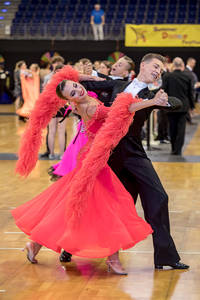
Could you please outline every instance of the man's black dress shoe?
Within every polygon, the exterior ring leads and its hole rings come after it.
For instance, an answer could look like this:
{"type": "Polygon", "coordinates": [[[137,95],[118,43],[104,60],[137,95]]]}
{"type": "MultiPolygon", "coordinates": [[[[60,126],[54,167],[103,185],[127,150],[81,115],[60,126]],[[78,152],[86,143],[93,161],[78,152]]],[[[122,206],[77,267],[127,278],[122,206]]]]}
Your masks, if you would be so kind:
{"type": "Polygon", "coordinates": [[[179,269],[181,270],[190,268],[188,267],[190,266],[183,263],[179,262],[176,263],[164,265],[155,265],[155,269],[163,269],[164,266],[168,266],[172,268],[173,269],[179,269]]]}
{"type": "Polygon", "coordinates": [[[69,253],[64,250],[61,254],[59,259],[61,263],[62,262],[70,262],[71,260],[72,254],[69,253]]]}
{"type": "Polygon", "coordinates": [[[51,154],[47,151],[45,152],[41,154],[40,153],[40,158],[49,158],[49,154],[51,154]]]}

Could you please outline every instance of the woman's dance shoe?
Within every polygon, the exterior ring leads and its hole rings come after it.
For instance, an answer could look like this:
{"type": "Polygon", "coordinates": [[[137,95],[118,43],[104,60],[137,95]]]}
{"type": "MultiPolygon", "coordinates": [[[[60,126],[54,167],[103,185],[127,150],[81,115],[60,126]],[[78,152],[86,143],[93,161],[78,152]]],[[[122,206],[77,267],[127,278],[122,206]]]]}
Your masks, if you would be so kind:
{"type": "MultiPolygon", "coordinates": [[[[28,242],[25,247],[22,251],[27,250],[27,259],[33,264],[39,263],[38,262],[35,258],[35,257],[37,254],[40,248],[38,250],[34,242],[28,242]]],[[[39,247],[39,244],[38,245],[39,247]]]]}
{"type": "Polygon", "coordinates": [[[120,275],[128,275],[128,273],[124,270],[123,269],[119,261],[117,260],[107,260],[106,263],[108,267],[108,272],[110,272],[112,270],[115,274],[120,275]]]}

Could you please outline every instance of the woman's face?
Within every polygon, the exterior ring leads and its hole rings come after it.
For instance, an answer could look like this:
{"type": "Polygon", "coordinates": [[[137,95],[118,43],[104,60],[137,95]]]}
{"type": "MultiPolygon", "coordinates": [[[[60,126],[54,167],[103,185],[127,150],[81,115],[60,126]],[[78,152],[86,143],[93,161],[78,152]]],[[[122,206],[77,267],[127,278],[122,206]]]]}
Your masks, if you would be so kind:
{"type": "Polygon", "coordinates": [[[27,67],[26,63],[24,63],[22,64],[20,69],[23,70],[25,70],[27,67]]]}
{"type": "Polygon", "coordinates": [[[31,64],[30,68],[29,69],[34,72],[38,71],[37,70],[37,66],[35,64],[31,64]]]}
{"type": "Polygon", "coordinates": [[[101,63],[99,68],[98,71],[100,73],[105,75],[109,75],[109,71],[110,69],[103,63],[101,63]]]}
{"type": "Polygon", "coordinates": [[[67,83],[66,81],[63,91],[62,89],[62,94],[64,97],[70,101],[81,102],[84,100],[87,94],[87,92],[83,86],[79,83],[73,81],[67,80],[67,83]]]}

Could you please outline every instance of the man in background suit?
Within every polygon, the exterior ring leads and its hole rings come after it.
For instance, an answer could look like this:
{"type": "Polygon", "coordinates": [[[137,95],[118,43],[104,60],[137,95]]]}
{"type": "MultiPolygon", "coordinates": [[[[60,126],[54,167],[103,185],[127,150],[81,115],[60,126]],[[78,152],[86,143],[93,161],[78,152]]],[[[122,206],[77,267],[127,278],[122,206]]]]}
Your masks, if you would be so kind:
{"type": "MultiPolygon", "coordinates": [[[[185,70],[186,74],[191,78],[192,82],[193,93],[194,101],[196,102],[198,101],[198,97],[199,93],[200,83],[196,74],[194,71],[194,69],[196,65],[196,59],[189,57],[187,60],[185,70]]],[[[190,125],[196,124],[192,119],[194,115],[193,111],[189,110],[186,116],[186,119],[190,125]]]]}
{"type": "Polygon", "coordinates": [[[192,81],[192,85],[193,89],[197,89],[195,88],[198,87],[199,84],[197,75],[196,74],[194,71],[194,69],[196,65],[196,60],[194,58],[190,57],[187,60],[187,61],[186,65],[185,70],[190,77],[192,81]]]}
{"type": "MultiPolygon", "coordinates": [[[[128,133],[121,140],[113,152],[108,162],[110,166],[115,173],[136,202],[138,195],[140,195],[146,221],[153,227],[154,263],[156,269],[163,269],[164,266],[169,266],[174,269],[186,269],[190,267],[180,262],[180,258],[178,254],[170,232],[168,205],[168,197],[152,164],[146,154],[141,141],[141,133],[144,123],[148,118],[151,112],[155,108],[162,108],[160,107],[154,107],[141,110],[135,113],[134,120],[129,129],[128,133]]],[[[98,92],[99,90],[112,91],[110,106],[117,94],[123,92],[130,92],[133,96],[137,96],[146,100],[154,98],[155,94],[148,89],[148,84],[158,80],[164,67],[165,58],[158,54],[148,54],[143,57],[140,66],[140,71],[136,79],[130,82],[116,80],[112,80],[99,82],[82,82],[86,89],[98,92]]],[[[172,110],[181,106],[181,102],[175,98],[169,98],[169,106],[165,109],[172,110]]],[[[60,261],[70,261],[68,254],[65,250],[61,255],[60,261]]],[[[159,91],[159,96],[167,96],[163,91],[159,91]]]]}
{"type": "Polygon", "coordinates": [[[163,88],[168,95],[169,96],[173,96],[179,98],[182,102],[182,107],[178,110],[174,112],[169,112],[168,115],[169,123],[169,127],[171,146],[171,150],[173,155],[181,155],[184,142],[186,123],[186,116],[190,109],[194,109],[194,102],[192,82],[191,78],[184,71],[184,63],[182,59],[177,56],[173,61],[173,69],[174,71],[170,73],[166,73],[163,77],[163,88]]]}

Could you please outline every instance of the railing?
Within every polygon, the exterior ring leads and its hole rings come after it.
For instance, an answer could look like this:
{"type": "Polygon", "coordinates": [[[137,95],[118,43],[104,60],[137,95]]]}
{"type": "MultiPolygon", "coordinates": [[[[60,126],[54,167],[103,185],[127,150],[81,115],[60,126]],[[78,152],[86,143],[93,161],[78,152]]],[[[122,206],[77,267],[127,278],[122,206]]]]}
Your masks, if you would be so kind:
{"type": "MultiPolygon", "coordinates": [[[[10,32],[10,36],[7,32],[4,37],[7,39],[45,39],[66,40],[94,40],[92,29],[90,24],[31,24],[33,25],[27,24],[12,24],[10,32]]],[[[104,24],[104,40],[124,40],[124,24],[104,24]]]]}

